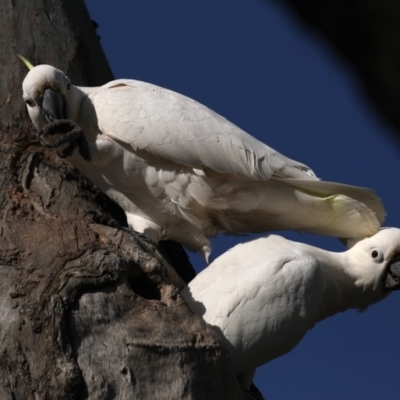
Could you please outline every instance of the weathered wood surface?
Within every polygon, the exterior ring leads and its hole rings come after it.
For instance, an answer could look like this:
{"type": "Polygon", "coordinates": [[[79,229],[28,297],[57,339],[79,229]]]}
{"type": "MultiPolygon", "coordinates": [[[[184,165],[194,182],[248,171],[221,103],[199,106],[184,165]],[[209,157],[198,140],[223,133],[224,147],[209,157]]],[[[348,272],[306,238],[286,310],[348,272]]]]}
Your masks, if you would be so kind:
{"type": "MultiPolygon", "coordinates": [[[[21,98],[21,83],[26,73],[25,67],[14,55],[20,52],[35,64],[44,63],[52,64],[67,72],[74,83],[85,85],[98,85],[110,80],[112,76],[82,1],[27,0],[23,1],[0,0],[1,16],[0,55],[0,302],[0,400],[49,399],[245,399],[233,375],[227,355],[214,332],[198,317],[191,312],[178,294],[179,290],[172,282],[181,282],[181,278],[157,258],[151,246],[144,248],[130,232],[96,223],[88,212],[94,211],[124,221],[119,210],[53,151],[40,147],[21,98]]],[[[164,251],[186,280],[194,274],[179,245],[173,244],[164,251]]]]}

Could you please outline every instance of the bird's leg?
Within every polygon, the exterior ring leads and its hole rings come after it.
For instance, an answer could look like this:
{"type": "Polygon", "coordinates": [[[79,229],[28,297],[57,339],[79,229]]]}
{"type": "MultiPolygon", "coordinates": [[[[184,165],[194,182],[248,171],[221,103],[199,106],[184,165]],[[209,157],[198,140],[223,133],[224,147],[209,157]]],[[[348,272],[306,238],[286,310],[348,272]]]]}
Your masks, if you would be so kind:
{"type": "Polygon", "coordinates": [[[62,159],[71,155],[76,147],[77,147],[80,154],[86,161],[90,161],[91,158],[87,142],[80,126],[69,120],[60,120],[56,120],[44,126],[42,130],[38,131],[37,135],[40,142],[44,147],[51,148],[57,148],[63,145],[68,144],[59,154],[62,159]],[[61,137],[53,141],[48,141],[49,136],[61,135],[61,137]]]}
{"type": "Polygon", "coordinates": [[[136,238],[141,241],[146,243],[146,245],[156,248],[157,247],[157,243],[147,235],[146,234],[142,232],[138,232],[132,229],[130,230],[133,232],[134,232],[136,238]]]}
{"type": "Polygon", "coordinates": [[[114,219],[112,217],[106,216],[96,211],[92,210],[85,213],[84,218],[90,215],[92,218],[93,222],[103,225],[104,225],[117,229],[129,229],[122,226],[114,219]]]}

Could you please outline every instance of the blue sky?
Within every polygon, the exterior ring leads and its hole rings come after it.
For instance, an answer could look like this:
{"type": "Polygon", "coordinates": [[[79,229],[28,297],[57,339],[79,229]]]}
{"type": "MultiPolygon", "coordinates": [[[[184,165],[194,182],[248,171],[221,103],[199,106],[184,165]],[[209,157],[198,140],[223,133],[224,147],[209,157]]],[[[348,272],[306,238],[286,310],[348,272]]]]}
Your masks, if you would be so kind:
{"type": "MultiPolygon", "coordinates": [[[[228,1],[202,0],[182,1],[149,0],[140,2],[120,2],[112,8],[109,2],[85,0],[91,16],[99,24],[98,35],[115,77],[143,80],[180,92],[206,105],[278,151],[310,166],[321,179],[374,188],[383,199],[388,215],[385,226],[399,226],[400,216],[398,202],[400,187],[396,178],[400,169],[400,145],[391,140],[388,127],[364,97],[351,70],[332,53],[323,41],[305,31],[285,9],[278,8],[274,2],[255,0],[232,0],[228,1]]],[[[398,362],[400,349],[397,345],[400,328],[399,308],[400,294],[395,292],[389,298],[361,313],[349,311],[319,323],[291,353],[268,364],[258,370],[255,382],[267,399],[359,399],[398,398],[398,362]]],[[[330,250],[342,251],[340,243],[333,239],[283,232],[284,236],[330,250]]],[[[213,240],[213,257],[217,256],[244,238],[225,237],[213,240]]],[[[191,257],[198,269],[204,265],[200,258],[191,257]]]]}

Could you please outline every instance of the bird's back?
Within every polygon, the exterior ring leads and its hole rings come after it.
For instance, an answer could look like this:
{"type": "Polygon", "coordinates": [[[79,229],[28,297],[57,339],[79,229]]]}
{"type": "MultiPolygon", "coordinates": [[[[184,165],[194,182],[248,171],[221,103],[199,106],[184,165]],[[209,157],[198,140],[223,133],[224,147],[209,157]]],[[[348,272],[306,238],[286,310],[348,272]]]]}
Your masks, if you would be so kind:
{"type": "Polygon", "coordinates": [[[317,321],[318,303],[323,291],[323,279],[318,261],[311,253],[306,245],[296,244],[274,235],[237,246],[221,256],[195,278],[182,293],[192,309],[203,317],[209,324],[222,332],[226,346],[230,352],[232,360],[238,374],[242,374],[291,350],[317,321]]]}

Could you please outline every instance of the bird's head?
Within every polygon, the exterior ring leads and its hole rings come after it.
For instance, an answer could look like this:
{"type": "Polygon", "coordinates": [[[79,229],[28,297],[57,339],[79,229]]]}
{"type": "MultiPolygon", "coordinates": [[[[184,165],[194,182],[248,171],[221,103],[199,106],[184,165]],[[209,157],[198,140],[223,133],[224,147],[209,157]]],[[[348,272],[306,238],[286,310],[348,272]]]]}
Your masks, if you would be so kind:
{"type": "Polygon", "coordinates": [[[25,78],[22,85],[23,93],[23,99],[27,106],[28,112],[33,123],[38,130],[42,129],[45,125],[59,119],[69,119],[68,100],[70,96],[71,89],[73,88],[67,76],[61,71],[49,65],[39,65],[31,69],[25,78]]]}
{"type": "Polygon", "coordinates": [[[396,228],[383,228],[373,236],[362,240],[355,244],[351,249],[346,252],[348,257],[349,265],[352,274],[355,279],[356,285],[364,291],[372,291],[376,296],[376,302],[392,291],[400,289],[400,229],[396,228]]]}

